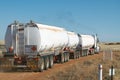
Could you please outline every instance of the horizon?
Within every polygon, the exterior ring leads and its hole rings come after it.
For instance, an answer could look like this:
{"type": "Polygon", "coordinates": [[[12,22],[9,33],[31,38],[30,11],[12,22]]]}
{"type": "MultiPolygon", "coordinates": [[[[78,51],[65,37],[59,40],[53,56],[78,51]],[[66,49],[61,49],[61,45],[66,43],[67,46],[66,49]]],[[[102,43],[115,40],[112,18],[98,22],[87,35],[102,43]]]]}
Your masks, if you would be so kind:
{"type": "Polygon", "coordinates": [[[102,0],[98,1],[94,0],[62,0],[58,1],[54,0],[39,0],[41,1],[33,0],[19,0],[21,1],[15,0],[9,1],[5,0],[1,0],[0,7],[1,12],[0,17],[0,40],[4,40],[4,38],[7,26],[12,23],[16,20],[20,22],[21,23],[27,23],[31,20],[35,21],[33,22],[41,23],[47,25],[56,26],[64,28],[68,31],[73,31],[80,34],[88,34],[93,35],[97,34],[100,41],[101,42],[120,42],[120,37],[116,36],[119,34],[120,34],[120,4],[120,0],[102,0]]]}

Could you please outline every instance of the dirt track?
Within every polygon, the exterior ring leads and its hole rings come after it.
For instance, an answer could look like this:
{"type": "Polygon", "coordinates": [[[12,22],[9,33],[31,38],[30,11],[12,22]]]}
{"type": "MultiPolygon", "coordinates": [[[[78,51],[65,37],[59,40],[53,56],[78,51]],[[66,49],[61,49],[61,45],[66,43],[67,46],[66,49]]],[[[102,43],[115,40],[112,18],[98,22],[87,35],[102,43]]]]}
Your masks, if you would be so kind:
{"type": "MultiPolygon", "coordinates": [[[[100,53],[101,54],[90,55],[86,57],[82,57],[79,59],[73,60],[69,60],[71,61],[61,64],[55,64],[52,69],[45,70],[44,72],[23,72],[25,71],[21,72],[0,72],[0,80],[51,80],[49,77],[52,76],[53,76],[59,72],[62,71],[64,71],[71,66],[77,64],[79,61],[79,63],[83,63],[85,60],[90,59],[96,59],[101,57],[102,59],[102,54],[100,53]]],[[[53,78],[52,80],[55,80],[53,78]]]]}

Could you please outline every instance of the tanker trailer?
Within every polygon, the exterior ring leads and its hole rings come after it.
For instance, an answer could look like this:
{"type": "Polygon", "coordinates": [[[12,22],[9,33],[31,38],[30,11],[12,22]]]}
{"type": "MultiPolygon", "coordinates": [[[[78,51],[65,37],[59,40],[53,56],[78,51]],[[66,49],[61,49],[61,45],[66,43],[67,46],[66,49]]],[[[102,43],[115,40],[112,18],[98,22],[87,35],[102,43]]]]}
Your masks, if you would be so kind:
{"type": "Polygon", "coordinates": [[[59,27],[51,26],[41,24],[33,23],[31,20],[31,22],[26,24],[26,25],[21,24],[16,22],[8,26],[6,33],[5,40],[6,48],[8,52],[4,55],[7,56],[13,56],[8,60],[12,61],[12,67],[25,67],[29,68],[33,70],[42,71],[45,69],[51,68],[53,65],[54,60],[64,61],[65,56],[63,55],[65,54],[69,54],[64,51],[68,44],[68,37],[67,33],[65,29],[59,27]]]}
{"type": "Polygon", "coordinates": [[[67,32],[69,41],[68,45],[68,49],[70,54],[70,58],[74,58],[73,59],[81,57],[80,56],[80,49],[77,49],[77,48],[79,45],[79,39],[78,34],[74,33],[76,32],[71,32],[69,31],[67,32]]]}
{"type": "Polygon", "coordinates": [[[81,56],[85,56],[89,54],[94,54],[95,52],[99,52],[97,42],[97,38],[95,34],[95,36],[93,35],[81,35],[79,36],[80,38],[81,51],[80,55],[81,53],[81,56]]]}

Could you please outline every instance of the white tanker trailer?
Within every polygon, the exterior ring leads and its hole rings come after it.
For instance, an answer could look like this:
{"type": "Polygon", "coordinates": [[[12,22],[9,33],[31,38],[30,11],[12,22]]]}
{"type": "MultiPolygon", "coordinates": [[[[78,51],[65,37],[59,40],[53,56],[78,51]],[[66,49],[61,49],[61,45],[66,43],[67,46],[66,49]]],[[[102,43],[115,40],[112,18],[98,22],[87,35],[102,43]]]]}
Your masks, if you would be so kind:
{"type": "Polygon", "coordinates": [[[25,25],[17,22],[14,23],[9,25],[6,32],[5,39],[5,43],[7,51],[6,55],[5,53],[4,56],[5,60],[0,62],[2,62],[9,61],[9,65],[11,62],[11,67],[14,68],[22,67],[25,68],[29,68],[33,70],[42,71],[45,69],[51,68],[53,66],[54,62],[64,62],[69,61],[69,58],[73,57],[74,59],[84,55],[86,55],[91,52],[92,54],[92,51],[98,51],[97,48],[97,38],[96,36],[94,37],[90,35],[83,35],[77,34],[74,32],[67,31],[63,28],[52,26],[45,25],[31,22],[26,24],[25,25]]]}
{"type": "Polygon", "coordinates": [[[68,39],[67,32],[62,28],[55,27],[41,24],[33,23],[28,23],[24,28],[23,26],[16,24],[18,25],[15,25],[13,24],[8,27],[6,34],[5,40],[7,51],[14,50],[14,52],[13,53],[18,56],[29,55],[27,56],[31,55],[35,55],[39,54],[42,55],[47,55],[47,54],[43,52],[48,51],[53,51],[57,49],[58,50],[62,49],[67,46],[68,42],[68,39]],[[37,53],[38,52],[40,53],[37,53]]]}
{"type": "Polygon", "coordinates": [[[76,32],[69,32],[71,31],[67,32],[68,36],[68,41],[69,39],[68,43],[69,41],[68,45],[70,56],[70,58],[75,58],[73,59],[78,58],[80,57],[79,51],[80,53],[80,47],[77,51],[76,49],[78,45],[79,46],[80,45],[79,41],[80,41],[78,34],[74,33],[76,32]]]}
{"type": "MultiPolygon", "coordinates": [[[[62,62],[70,60],[69,59],[69,53],[66,51],[68,46],[69,43],[67,31],[64,29],[59,27],[51,26],[40,24],[35,23],[31,22],[24,25],[16,22],[8,26],[5,38],[5,42],[7,51],[9,51],[4,55],[7,56],[12,55],[14,57],[12,61],[13,61],[15,67],[30,67],[34,66],[36,70],[37,67],[37,70],[41,71],[45,68],[46,69],[48,69],[48,67],[52,67],[53,65],[53,60],[54,60],[62,62]],[[33,63],[34,60],[34,65],[33,63]]],[[[69,45],[70,47],[71,45],[71,44],[69,45]]]]}
{"type": "Polygon", "coordinates": [[[99,48],[97,44],[98,42],[96,35],[85,35],[81,34],[80,37],[81,53],[82,56],[90,54],[93,54],[99,52],[99,48]]]}

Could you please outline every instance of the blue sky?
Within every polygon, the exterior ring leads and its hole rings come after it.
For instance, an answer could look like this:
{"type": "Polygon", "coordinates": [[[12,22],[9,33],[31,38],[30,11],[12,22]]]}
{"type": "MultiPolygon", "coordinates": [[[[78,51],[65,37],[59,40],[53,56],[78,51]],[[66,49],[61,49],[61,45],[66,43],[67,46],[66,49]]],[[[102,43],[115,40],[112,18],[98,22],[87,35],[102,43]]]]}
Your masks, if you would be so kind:
{"type": "Polygon", "coordinates": [[[1,39],[3,40],[4,38],[7,26],[16,20],[17,20],[22,23],[26,23],[32,20],[35,22],[50,25],[59,26],[64,28],[70,31],[73,31],[82,34],[98,34],[100,41],[105,42],[114,42],[114,41],[118,42],[119,41],[120,43],[120,35],[119,37],[120,31],[120,0],[0,0],[0,41],[1,39]]]}

